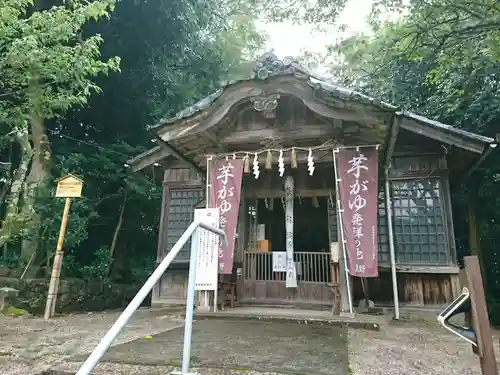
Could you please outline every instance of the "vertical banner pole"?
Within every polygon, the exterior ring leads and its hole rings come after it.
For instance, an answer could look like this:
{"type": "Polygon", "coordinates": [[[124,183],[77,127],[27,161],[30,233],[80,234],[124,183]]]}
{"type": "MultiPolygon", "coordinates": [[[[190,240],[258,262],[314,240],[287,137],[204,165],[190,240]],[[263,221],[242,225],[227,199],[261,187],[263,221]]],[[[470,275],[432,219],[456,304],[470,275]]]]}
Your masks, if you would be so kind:
{"type": "Polygon", "coordinates": [[[348,267],[347,262],[348,261],[347,254],[346,243],[343,225],[342,216],[342,209],[340,204],[339,191],[339,182],[336,158],[336,154],[338,151],[338,149],[332,149],[333,157],[335,180],[336,192],[337,208],[339,217],[339,221],[344,261],[344,268],[345,276],[347,287],[348,300],[349,306],[349,313],[353,314],[353,306],[351,292],[351,288],[350,284],[348,267]]]}
{"type": "MultiPolygon", "coordinates": [[[[212,188],[211,184],[211,180],[210,169],[211,165],[210,161],[211,162],[213,158],[212,154],[207,156],[206,169],[206,192],[205,196],[206,204],[206,208],[210,208],[210,200],[211,188],[212,188]]],[[[214,298],[213,299],[213,312],[217,312],[218,287],[218,282],[217,281],[217,286],[213,294],[214,298]]],[[[205,296],[206,304],[210,305],[209,304],[208,299],[209,292],[205,291],[206,295],[205,296]]],[[[218,270],[217,272],[217,279],[218,277],[218,270]]]]}
{"type": "Polygon", "coordinates": [[[393,291],[394,307],[394,319],[398,321],[400,317],[399,306],[399,302],[397,281],[396,266],[395,254],[394,237],[392,217],[392,207],[390,187],[388,170],[386,168],[385,173],[385,187],[384,189],[385,197],[386,215],[388,227],[389,245],[390,256],[391,270],[393,291]]]}

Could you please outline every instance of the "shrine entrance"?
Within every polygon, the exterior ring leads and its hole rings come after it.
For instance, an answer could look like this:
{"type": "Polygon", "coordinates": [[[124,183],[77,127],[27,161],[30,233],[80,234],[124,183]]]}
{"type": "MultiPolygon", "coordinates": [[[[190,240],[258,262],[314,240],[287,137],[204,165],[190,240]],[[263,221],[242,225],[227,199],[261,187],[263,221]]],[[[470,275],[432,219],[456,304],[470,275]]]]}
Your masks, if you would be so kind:
{"type": "MultiPolygon", "coordinates": [[[[286,208],[283,182],[287,176],[280,178],[281,184],[272,185],[272,191],[261,190],[255,197],[252,191],[257,183],[249,178],[243,183],[244,201],[241,208],[239,233],[242,242],[239,247],[242,252],[242,274],[238,284],[238,301],[243,304],[284,305],[288,304],[301,305],[311,304],[331,308],[332,300],[331,284],[338,281],[337,265],[332,265],[330,247],[330,243],[336,240],[335,191],[328,189],[313,189],[321,177],[308,176],[300,165],[295,174],[296,192],[293,197],[293,244],[297,283],[297,288],[286,288],[286,244],[287,240],[286,219],[286,208]]],[[[267,171],[258,179],[266,182],[267,171]]],[[[328,165],[322,165],[319,170],[328,170],[328,165]]]]}

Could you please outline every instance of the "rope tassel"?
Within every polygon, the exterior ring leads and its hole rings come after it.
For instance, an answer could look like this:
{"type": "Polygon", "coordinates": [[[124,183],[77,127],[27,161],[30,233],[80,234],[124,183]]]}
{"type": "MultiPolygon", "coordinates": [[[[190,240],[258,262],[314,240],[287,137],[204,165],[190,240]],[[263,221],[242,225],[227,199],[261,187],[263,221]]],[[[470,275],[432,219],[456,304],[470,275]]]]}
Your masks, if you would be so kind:
{"type": "Polygon", "coordinates": [[[258,159],[258,153],[256,153],[254,154],[253,167],[253,172],[255,179],[258,179],[260,174],[258,159]]]}

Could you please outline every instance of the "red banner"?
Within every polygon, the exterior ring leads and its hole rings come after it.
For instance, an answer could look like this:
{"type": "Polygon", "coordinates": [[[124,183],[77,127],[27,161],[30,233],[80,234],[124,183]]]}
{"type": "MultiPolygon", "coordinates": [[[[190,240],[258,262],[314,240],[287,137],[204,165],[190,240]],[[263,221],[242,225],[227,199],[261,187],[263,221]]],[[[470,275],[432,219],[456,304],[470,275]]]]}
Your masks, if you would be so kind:
{"type": "Polygon", "coordinates": [[[236,233],[240,202],[242,178],[244,163],[243,159],[230,159],[228,160],[212,160],[210,170],[210,207],[215,208],[219,208],[220,228],[224,230],[226,234],[228,242],[228,246],[224,247],[222,241],[219,248],[219,273],[226,274],[231,274],[232,272],[236,233]]]}
{"type": "Polygon", "coordinates": [[[378,229],[377,225],[378,203],[378,150],[374,147],[364,148],[354,149],[341,149],[337,155],[338,176],[340,188],[339,197],[343,211],[342,220],[348,252],[349,269],[351,275],[361,277],[378,277],[378,229]]]}

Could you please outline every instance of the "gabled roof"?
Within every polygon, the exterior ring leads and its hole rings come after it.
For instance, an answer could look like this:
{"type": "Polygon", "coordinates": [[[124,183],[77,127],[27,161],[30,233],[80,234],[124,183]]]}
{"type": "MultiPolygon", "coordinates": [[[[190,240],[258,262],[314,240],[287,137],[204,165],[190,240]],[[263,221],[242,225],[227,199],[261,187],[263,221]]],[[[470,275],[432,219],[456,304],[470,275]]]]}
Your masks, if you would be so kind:
{"type": "MultiPolygon", "coordinates": [[[[286,76],[303,83],[304,87],[310,87],[309,91],[314,92],[313,97],[317,95],[326,96],[337,102],[355,102],[388,115],[403,129],[452,145],[477,154],[481,154],[492,145],[496,145],[494,139],[463,130],[401,109],[391,104],[375,98],[338,85],[332,80],[317,76],[311,73],[289,56],[280,61],[273,53],[267,53],[257,60],[252,76],[246,79],[237,80],[225,83],[220,89],[191,106],[178,113],[174,117],[161,119],[158,123],[150,128],[158,139],[161,148],[154,152],[164,154],[167,148],[178,160],[182,155],[182,150],[177,150],[178,140],[183,140],[191,138],[196,134],[207,130],[207,126],[213,126],[216,122],[212,120],[212,125],[207,124],[207,117],[218,108],[233,99],[233,106],[245,98],[249,100],[253,95],[257,95],[271,85],[273,81],[286,82],[286,76]],[[246,91],[239,97],[235,97],[234,92],[241,87],[246,87],[246,91]]],[[[153,149],[132,159],[129,164],[138,163],[141,157],[150,157],[153,149]]],[[[301,92],[307,92],[303,87],[301,92]]],[[[306,100],[301,98],[306,105],[306,100]]]]}
{"type": "Polygon", "coordinates": [[[408,111],[403,111],[396,106],[378,99],[338,85],[329,79],[317,76],[311,73],[305,68],[300,65],[292,57],[286,57],[281,61],[273,53],[266,53],[258,60],[252,76],[245,79],[235,80],[226,82],[221,88],[189,107],[179,112],[173,117],[161,119],[156,125],[149,127],[153,131],[166,126],[175,124],[181,120],[187,119],[207,109],[224,93],[226,89],[234,85],[254,80],[265,80],[272,76],[285,75],[294,75],[305,80],[314,88],[323,90],[342,100],[354,100],[360,103],[376,106],[383,110],[396,113],[401,116],[436,129],[452,133],[464,138],[478,141],[487,144],[496,142],[493,138],[483,136],[451,126],[419,115],[408,111]]]}

